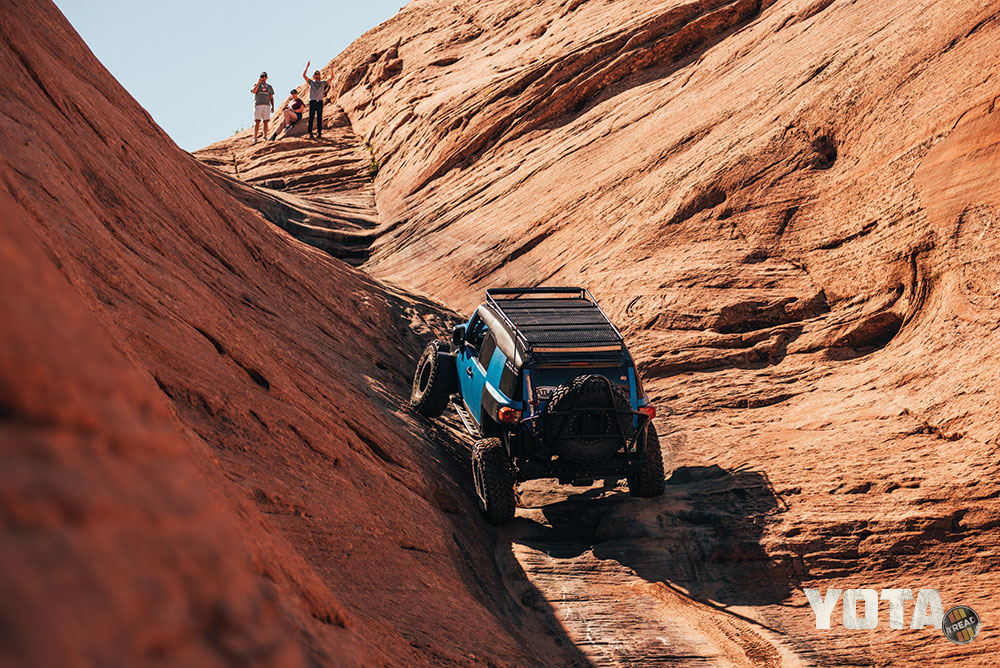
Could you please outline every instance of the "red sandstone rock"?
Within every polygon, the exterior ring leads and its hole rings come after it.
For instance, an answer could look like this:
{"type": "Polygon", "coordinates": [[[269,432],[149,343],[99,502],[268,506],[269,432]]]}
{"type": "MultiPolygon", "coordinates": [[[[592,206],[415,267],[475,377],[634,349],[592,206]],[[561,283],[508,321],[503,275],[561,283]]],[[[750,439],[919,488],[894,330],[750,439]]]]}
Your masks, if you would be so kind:
{"type": "Polygon", "coordinates": [[[589,659],[616,666],[640,656],[670,663],[662,641],[719,665],[867,664],[992,665],[999,646],[989,633],[963,648],[932,632],[816,631],[802,587],[938,587],[946,604],[969,603],[987,618],[1000,615],[990,593],[998,587],[996,365],[998,233],[996,74],[1000,43],[997,7],[982,3],[704,0],[700,2],[412,2],[394,19],[365,35],[334,60],[336,101],[350,121],[356,146],[367,142],[380,166],[374,185],[378,220],[365,270],[465,311],[480,300],[484,288],[507,284],[587,284],[626,331],[656,401],[678,412],[659,423],[675,467],[718,465],[731,472],[723,478],[670,486],[662,503],[638,503],[612,495],[596,508],[532,487],[513,545],[539,600],[549,602],[589,659]],[[708,609],[712,600],[757,622],[708,609]],[[390,55],[403,66],[389,78],[382,67],[390,55]],[[606,611],[624,589],[636,595],[606,611]],[[698,620],[678,630],[663,620],[698,620]],[[676,585],[696,601],[676,597],[676,585]]]}
{"type": "Polygon", "coordinates": [[[480,665],[556,665],[571,660],[576,650],[510,598],[496,564],[491,536],[476,515],[461,464],[428,438],[428,426],[405,411],[411,361],[447,314],[429,301],[385,287],[325,253],[296,241],[234,198],[204,167],[176,147],[98,63],[51,3],[8,2],[0,30],[4,85],[0,103],[0,176],[3,210],[2,266],[0,528],[0,663],[7,665],[480,665]],[[39,112],[29,118],[22,112],[29,100],[39,112]]]}
{"type": "Polygon", "coordinates": [[[92,662],[402,664],[679,665],[696,656],[713,665],[993,665],[998,516],[996,390],[998,150],[995,79],[1000,23],[995,9],[984,4],[780,1],[463,3],[418,0],[335,58],[328,144],[307,144],[297,137],[251,147],[240,134],[198,153],[214,173],[180,153],[102,69],[52,8],[15,2],[1,27],[4,63],[2,183],[14,200],[5,207],[2,280],[5,320],[0,385],[4,416],[2,600],[6,662],[92,662]],[[625,330],[656,404],[677,411],[658,420],[671,474],[665,497],[653,502],[594,487],[579,498],[541,483],[527,484],[517,524],[493,535],[474,516],[455,432],[417,421],[402,408],[411,357],[449,315],[416,292],[465,311],[493,284],[586,283],[625,330]],[[982,637],[962,648],[931,631],[888,631],[877,632],[815,629],[802,587],[939,588],[946,604],[969,603],[987,620],[982,637]],[[393,290],[284,234],[266,220],[409,291],[393,290]],[[27,125],[19,109],[41,95],[46,112],[27,125]]]}

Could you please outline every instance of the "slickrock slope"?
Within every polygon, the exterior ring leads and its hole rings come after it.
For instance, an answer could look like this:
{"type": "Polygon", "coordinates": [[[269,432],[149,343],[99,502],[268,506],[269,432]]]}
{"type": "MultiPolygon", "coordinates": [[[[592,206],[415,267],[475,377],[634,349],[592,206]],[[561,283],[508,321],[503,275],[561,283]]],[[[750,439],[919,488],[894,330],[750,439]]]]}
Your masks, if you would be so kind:
{"type": "Polygon", "coordinates": [[[355,265],[367,261],[377,222],[372,174],[378,170],[370,154],[353,133],[343,112],[335,107],[326,110],[327,123],[326,136],[320,141],[305,138],[304,120],[298,122],[279,142],[248,146],[243,142],[222,142],[200,151],[197,155],[204,163],[234,178],[218,180],[237,199],[262,212],[268,220],[291,233],[294,237],[355,265]]]}
{"type": "Polygon", "coordinates": [[[555,665],[574,662],[575,651],[541,615],[524,609],[510,595],[494,556],[497,543],[476,516],[460,462],[403,408],[411,361],[447,313],[430,303],[383,286],[325,253],[296,241],[234,198],[205,167],[177,148],[101,66],[51,3],[7,2],[0,28],[0,137],[0,204],[3,223],[0,256],[0,660],[3,665],[481,665],[555,665]]]}
{"type": "MultiPolygon", "coordinates": [[[[466,311],[490,285],[586,283],[625,330],[657,402],[677,412],[659,424],[676,470],[663,500],[643,503],[593,490],[573,500],[532,487],[520,522],[507,532],[522,566],[588,657],[605,665],[677,664],[701,655],[713,665],[993,665],[1000,648],[991,620],[1000,618],[994,592],[1000,587],[997,374],[1000,116],[997,112],[1000,12],[990,2],[802,0],[460,2],[417,0],[332,61],[337,74],[330,119],[346,114],[353,132],[338,151],[370,149],[380,168],[374,182],[378,218],[366,270],[466,311]],[[946,605],[969,603],[987,620],[983,636],[967,647],[954,646],[934,631],[890,631],[886,605],[877,631],[845,631],[836,619],[832,631],[817,630],[801,589],[807,587],[939,588],[946,605]],[[711,629],[721,617],[738,626],[719,637],[711,629]]],[[[295,141],[253,148],[240,135],[210,148],[255,156],[260,185],[297,158],[295,141]]]]}

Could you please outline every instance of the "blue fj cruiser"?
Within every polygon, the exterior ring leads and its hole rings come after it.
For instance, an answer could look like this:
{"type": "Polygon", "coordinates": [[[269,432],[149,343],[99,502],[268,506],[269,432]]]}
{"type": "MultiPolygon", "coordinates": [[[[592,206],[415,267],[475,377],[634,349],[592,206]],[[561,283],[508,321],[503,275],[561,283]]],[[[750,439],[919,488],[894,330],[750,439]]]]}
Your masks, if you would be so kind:
{"type": "Polygon", "coordinates": [[[636,496],[659,496],[664,490],[664,469],[657,434],[651,421],[657,413],[644,392],[633,361],[620,334],[586,289],[580,288],[511,288],[487,290],[487,302],[479,306],[468,322],[454,327],[452,341],[436,340],[428,344],[418,362],[412,388],[411,405],[424,416],[439,417],[450,402],[475,441],[471,452],[475,488],[482,511],[490,522],[500,525],[513,519],[516,502],[515,487],[521,481],[542,478],[557,478],[561,484],[590,484],[595,479],[626,479],[629,491],[636,496]]]}

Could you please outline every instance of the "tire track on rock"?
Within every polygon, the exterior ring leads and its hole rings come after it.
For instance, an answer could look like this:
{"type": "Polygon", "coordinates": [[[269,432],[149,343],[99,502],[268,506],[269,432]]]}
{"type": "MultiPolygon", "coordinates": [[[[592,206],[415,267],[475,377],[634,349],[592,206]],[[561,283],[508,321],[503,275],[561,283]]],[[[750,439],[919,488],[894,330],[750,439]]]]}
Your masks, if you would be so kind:
{"type": "MultiPolygon", "coordinates": [[[[535,603],[549,607],[569,638],[593,666],[615,668],[658,666],[710,666],[714,668],[786,668],[807,665],[776,639],[778,634],[739,614],[709,602],[701,602],[670,581],[660,581],[627,565],[628,559],[612,555],[649,550],[651,513],[637,501],[617,490],[592,486],[581,494],[569,488],[551,489],[545,480],[525,483],[521,498],[526,507],[518,509],[516,521],[506,530],[512,556],[518,562],[528,583],[545,599],[535,603]]],[[[657,512],[684,511],[684,506],[668,496],[656,501],[657,512]]],[[[692,552],[690,561],[697,561],[700,548],[693,536],[684,550],[692,552]]],[[[683,544],[683,526],[680,533],[668,530],[665,538],[683,544]]],[[[678,560],[678,553],[663,553],[661,558],[678,560]]],[[[501,553],[498,562],[511,558],[501,553]]],[[[645,557],[635,556],[637,565],[645,557]]]]}

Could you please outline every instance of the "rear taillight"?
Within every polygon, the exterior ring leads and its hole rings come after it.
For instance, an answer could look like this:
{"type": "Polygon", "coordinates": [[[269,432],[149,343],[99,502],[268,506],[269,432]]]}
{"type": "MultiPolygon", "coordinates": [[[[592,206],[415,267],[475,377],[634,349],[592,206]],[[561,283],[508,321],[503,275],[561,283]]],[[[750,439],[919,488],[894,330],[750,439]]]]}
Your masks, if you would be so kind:
{"type": "Polygon", "coordinates": [[[655,406],[651,404],[647,404],[647,405],[639,407],[638,411],[646,415],[650,419],[654,419],[656,416],[656,410],[655,406]]]}
{"type": "Polygon", "coordinates": [[[508,407],[501,407],[498,412],[498,418],[503,423],[510,424],[514,424],[520,421],[522,415],[521,411],[508,407]]]}

